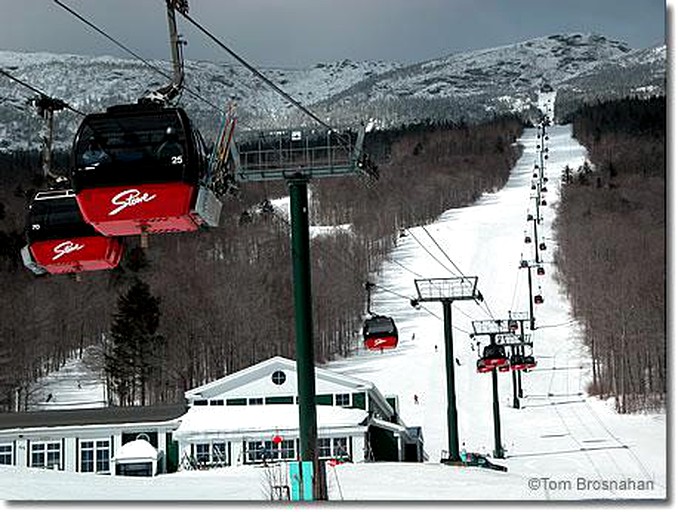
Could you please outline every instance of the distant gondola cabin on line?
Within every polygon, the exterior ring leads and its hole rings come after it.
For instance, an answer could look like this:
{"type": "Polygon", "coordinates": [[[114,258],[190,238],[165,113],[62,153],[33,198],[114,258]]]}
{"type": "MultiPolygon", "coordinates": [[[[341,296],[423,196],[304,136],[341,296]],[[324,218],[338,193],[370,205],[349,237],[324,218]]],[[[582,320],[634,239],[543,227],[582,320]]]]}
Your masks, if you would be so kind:
{"type": "Polygon", "coordinates": [[[153,233],[193,231],[202,225],[218,225],[221,203],[209,189],[200,185],[208,166],[204,143],[199,133],[193,127],[185,111],[180,108],[166,108],[152,104],[136,104],[111,107],[106,112],[87,115],[76,133],[72,155],[72,183],[84,218],[100,232],[109,236],[119,236],[153,233]]]}
{"type": "Polygon", "coordinates": [[[398,343],[398,331],[394,320],[390,317],[380,315],[376,315],[365,320],[363,327],[364,344],[366,349],[373,351],[378,351],[386,349],[393,349],[397,347],[398,343]]]}

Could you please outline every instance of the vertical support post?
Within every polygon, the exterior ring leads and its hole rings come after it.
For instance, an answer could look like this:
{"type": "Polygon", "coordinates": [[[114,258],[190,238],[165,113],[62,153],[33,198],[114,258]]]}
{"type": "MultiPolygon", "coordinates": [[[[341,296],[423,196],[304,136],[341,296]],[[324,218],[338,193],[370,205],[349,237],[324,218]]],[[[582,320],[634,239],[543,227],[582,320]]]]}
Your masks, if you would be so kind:
{"type": "MultiPolygon", "coordinates": [[[[512,377],[513,402],[513,408],[520,409],[520,404],[518,396],[518,385],[519,371],[515,369],[511,371],[512,377]]],[[[511,351],[513,356],[518,353],[518,349],[516,347],[512,347],[511,351]]]]}
{"type": "MultiPolygon", "coordinates": [[[[317,474],[317,420],[315,400],[315,372],[312,316],[310,250],[309,243],[307,179],[299,176],[289,180],[291,225],[292,231],[292,251],[295,318],[296,352],[299,405],[300,447],[300,458],[302,462],[312,462],[317,474]]],[[[318,497],[318,493],[314,491],[314,497],[318,497]]]]}
{"type": "Polygon", "coordinates": [[[43,147],[43,160],[42,162],[43,176],[46,180],[51,174],[52,168],[52,150],[53,142],[54,120],[54,112],[53,108],[47,108],[45,111],[45,116],[47,127],[47,132],[45,136],[43,147]]]}
{"type": "MultiPolygon", "coordinates": [[[[522,376],[522,370],[517,373],[517,379],[518,397],[523,399],[522,376]]],[[[520,329],[521,333],[519,338],[521,342],[525,342],[524,324],[523,320],[520,323],[520,329]]],[[[525,351],[524,346],[520,346],[520,353],[523,357],[525,355],[525,351]]]]}
{"type": "Polygon", "coordinates": [[[447,382],[448,408],[447,412],[448,420],[448,447],[449,459],[454,462],[460,461],[458,427],[457,416],[454,366],[452,312],[452,301],[448,300],[443,300],[444,325],[445,355],[447,375],[447,382]]]}
{"type": "Polygon", "coordinates": [[[533,330],[535,329],[535,322],[534,313],[533,300],[534,300],[532,287],[532,283],[531,266],[528,265],[527,269],[528,271],[528,277],[529,299],[529,307],[530,325],[530,329],[533,330]]]}
{"type": "MultiPolygon", "coordinates": [[[[494,436],[495,447],[493,453],[494,457],[499,458],[504,458],[504,450],[501,444],[501,433],[500,416],[498,392],[498,380],[497,369],[493,367],[492,372],[493,403],[494,436]]],[[[491,335],[491,344],[495,344],[495,339],[494,335],[491,335]]]]}
{"type": "Polygon", "coordinates": [[[536,217],[533,221],[533,233],[534,239],[535,257],[535,261],[536,263],[540,263],[539,254],[538,233],[537,228],[538,217],[536,217]]]}

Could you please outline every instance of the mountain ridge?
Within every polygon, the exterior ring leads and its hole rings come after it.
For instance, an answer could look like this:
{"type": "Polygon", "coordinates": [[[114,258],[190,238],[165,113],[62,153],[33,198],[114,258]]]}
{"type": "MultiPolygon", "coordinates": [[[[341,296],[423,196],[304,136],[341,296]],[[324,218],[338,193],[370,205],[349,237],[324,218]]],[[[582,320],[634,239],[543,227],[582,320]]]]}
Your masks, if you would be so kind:
{"type": "MultiPolygon", "coordinates": [[[[595,34],[570,33],[550,35],[492,48],[460,52],[406,65],[397,62],[344,60],[335,62],[321,62],[303,69],[261,68],[264,74],[291,95],[334,126],[351,125],[371,118],[381,127],[427,120],[456,120],[477,121],[497,115],[516,114],[529,118],[535,111],[536,92],[546,84],[557,87],[573,105],[600,92],[601,95],[640,92],[662,93],[665,89],[666,46],[632,50],[626,43],[595,34]],[[634,87],[609,86],[610,74],[634,87]]],[[[166,61],[150,61],[152,65],[166,72],[166,77],[136,60],[109,56],[89,56],[66,54],[8,52],[0,50],[0,66],[21,79],[85,112],[99,111],[115,104],[134,102],[146,92],[165,84],[171,67],[166,61]]],[[[261,129],[302,125],[311,122],[243,67],[235,64],[200,61],[186,61],[186,87],[182,102],[209,139],[219,123],[219,113],[213,105],[223,106],[230,100],[236,101],[242,129],[261,129]]],[[[0,80],[0,150],[36,145],[39,139],[32,134],[40,130],[41,121],[23,105],[31,93],[9,80],[0,80]]],[[[57,122],[57,145],[65,145],[74,132],[80,119],[65,111],[57,122]]]]}

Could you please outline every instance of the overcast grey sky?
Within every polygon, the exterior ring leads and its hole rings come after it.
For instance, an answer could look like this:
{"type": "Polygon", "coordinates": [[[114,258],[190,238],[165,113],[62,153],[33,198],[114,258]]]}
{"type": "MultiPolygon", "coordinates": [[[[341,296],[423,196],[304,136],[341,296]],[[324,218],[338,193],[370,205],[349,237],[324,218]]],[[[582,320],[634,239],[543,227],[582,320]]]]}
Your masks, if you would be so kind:
{"type": "MultiPolygon", "coordinates": [[[[443,56],[465,50],[487,48],[563,32],[593,32],[626,42],[635,49],[661,44],[665,37],[665,0],[190,0],[190,14],[246,59],[259,66],[303,67],[318,63],[345,59],[397,61],[407,63],[443,56]]],[[[112,43],[97,35],[51,0],[0,0],[0,50],[30,51],[125,56],[112,43]]],[[[169,55],[164,0],[61,0],[66,4],[146,57],[167,59],[169,55]]],[[[180,30],[188,40],[186,58],[194,60],[231,61],[229,57],[180,18],[180,30]]]]}

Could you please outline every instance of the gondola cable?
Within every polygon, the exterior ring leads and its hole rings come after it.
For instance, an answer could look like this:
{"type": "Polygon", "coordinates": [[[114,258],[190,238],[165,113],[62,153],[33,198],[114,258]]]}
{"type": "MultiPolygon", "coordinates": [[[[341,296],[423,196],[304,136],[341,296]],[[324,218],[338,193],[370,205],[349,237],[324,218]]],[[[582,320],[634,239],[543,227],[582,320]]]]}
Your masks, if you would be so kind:
{"type": "MultiPolygon", "coordinates": [[[[124,44],[119,41],[91,22],[74,10],[59,0],[52,1],[82,22],[110,41],[121,49],[153,70],[164,77],[171,80],[172,76],[124,44]]],[[[199,94],[189,87],[183,85],[181,88],[195,98],[201,101],[215,110],[223,114],[227,111],[199,94]]]]}
{"type": "MultiPolygon", "coordinates": [[[[464,277],[464,274],[447,253],[443,249],[440,245],[433,237],[424,224],[421,226],[424,231],[434,243],[440,251],[459,273],[460,277],[464,277]]],[[[482,299],[483,306],[489,314],[493,321],[495,318],[488,304],[486,299],[482,299]]],[[[480,306],[478,298],[473,300],[480,306]]]]}
{"type": "Polygon", "coordinates": [[[178,12],[190,23],[222,49],[235,59],[239,63],[274,90],[278,94],[318,123],[331,131],[336,132],[336,129],[321,119],[314,113],[267,77],[255,67],[221,41],[185,11],[178,12]]]}
{"type": "Polygon", "coordinates": [[[0,68],[0,73],[11,80],[27,88],[41,97],[48,98],[60,104],[65,108],[81,116],[85,116],[86,114],[68,104],[67,102],[58,99],[52,98],[48,95],[37,88],[26,82],[12,75],[6,71],[0,68]]]}

